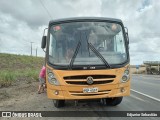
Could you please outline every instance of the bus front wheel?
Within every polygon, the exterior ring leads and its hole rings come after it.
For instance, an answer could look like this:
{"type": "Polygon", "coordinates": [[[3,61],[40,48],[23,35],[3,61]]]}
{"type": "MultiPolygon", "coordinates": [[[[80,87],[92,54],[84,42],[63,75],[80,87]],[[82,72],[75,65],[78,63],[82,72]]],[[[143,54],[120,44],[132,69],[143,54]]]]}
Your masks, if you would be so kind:
{"type": "Polygon", "coordinates": [[[65,103],[65,101],[63,100],[53,100],[54,106],[57,108],[64,107],[65,103]]]}
{"type": "Polygon", "coordinates": [[[115,106],[121,103],[123,98],[124,97],[117,97],[113,98],[106,98],[105,101],[106,99],[106,104],[110,106],[115,106]]]}

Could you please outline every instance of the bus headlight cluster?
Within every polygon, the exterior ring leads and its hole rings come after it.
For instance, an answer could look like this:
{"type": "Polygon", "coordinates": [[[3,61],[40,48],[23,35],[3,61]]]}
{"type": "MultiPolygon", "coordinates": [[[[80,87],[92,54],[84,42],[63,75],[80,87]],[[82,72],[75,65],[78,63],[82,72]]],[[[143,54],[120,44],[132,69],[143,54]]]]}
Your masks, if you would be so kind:
{"type": "Polygon", "coordinates": [[[59,84],[58,80],[57,80],[52,72],[48,72],[48,82],[53,85],[59,85],[59,84]]]}
{"type": "Polygon", "coordinates": [[[126,69],[124,72],[123,76],[122,77],[121,82],[127,82],[128,81],[130,76],[129,73],[129,69],[126,69]]]}
{"type": "Polygon", "coordinates": [[[129,75],[129,70],[128,69],[124,71],[124,74],[129,75]]]}

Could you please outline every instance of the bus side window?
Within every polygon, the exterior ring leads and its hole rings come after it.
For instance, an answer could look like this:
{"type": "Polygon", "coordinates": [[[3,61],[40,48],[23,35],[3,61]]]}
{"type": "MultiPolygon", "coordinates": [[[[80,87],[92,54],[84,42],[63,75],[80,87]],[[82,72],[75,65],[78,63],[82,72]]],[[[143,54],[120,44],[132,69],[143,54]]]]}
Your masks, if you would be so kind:
{"type": "Polygon", "coordinates": [[[114,45],[114,51],[118,53],[122,53],[120,54],[125,53],[124,48],[122,37],[118,34],[114,37],[114,39],[115,45],[114,43],[115,47],[114,45]]]}

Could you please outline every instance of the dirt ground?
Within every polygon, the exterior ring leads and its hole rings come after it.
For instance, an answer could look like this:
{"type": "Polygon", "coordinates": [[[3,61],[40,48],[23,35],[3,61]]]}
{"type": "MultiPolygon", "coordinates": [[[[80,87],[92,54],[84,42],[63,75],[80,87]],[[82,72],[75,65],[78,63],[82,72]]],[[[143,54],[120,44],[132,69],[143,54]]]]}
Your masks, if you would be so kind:
{"type": "Polygon", "coordinates": [[[46,100],[46,103],[50,103],[47,101],[51,101],[47,98],[46,91],[45,93],[37,94],[38,82],[34,82],[30,83],[21,82],[21,83],[5,88],[1,88],[0,91],[0,111],[9,111],[13,110],[20,111],[26,111],[35,110],[33,111],[45,110],[45,109],[47,106],[47,104],[43,105],[46,100]]]}
{"type": "MultiPolygon", "coordinates": [[[[53,106],[50,105],[53,105],[52,100],[49,100],[47,97],[46,91],[45,93],[37,94],[38,84],[38,82],[33,82],[29,84],[26,82],[19,82],[21,83],[5,88],[0,88],[0,111],[53,111],[53,106]]],[[[22,118],[17,118],[18,117],[14,118],[0,118],[0,120],[21,120],[22,118]]],[[[38,119],[36,120],[46,119],[46,118],[23,118],[24,119],[22,120],[38,119]]],[[[52,118],[47,118],[48,119],[54,119],[52,118]]],[[[54,110],[56,109],[55,107],[54,110]]],[[[55,119],[57,119],[56,117],[55,119]]],[[[60,119],[59,117],[58,119],[60,119]]]]}

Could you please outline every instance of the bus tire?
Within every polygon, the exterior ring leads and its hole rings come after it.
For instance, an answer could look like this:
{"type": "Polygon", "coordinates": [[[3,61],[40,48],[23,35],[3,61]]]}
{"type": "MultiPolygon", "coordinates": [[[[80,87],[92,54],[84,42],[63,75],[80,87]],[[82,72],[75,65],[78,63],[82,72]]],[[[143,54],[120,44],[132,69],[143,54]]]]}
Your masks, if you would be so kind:
{"type": "Polygon", "coordinates": [[[106,104],[110,106],[114,106],[119,105],[122,101],[123,97],[117,97],[113,98],[106,98],[106,104]]]}
{"type": "Polygon", "coordinates": [[[53,103],[56,108],[64,107],[65,105],[65,100],[53,100],[53,103]]]}

